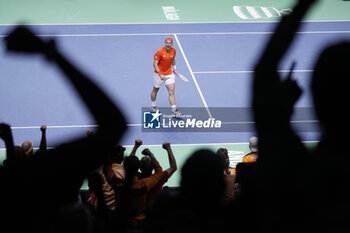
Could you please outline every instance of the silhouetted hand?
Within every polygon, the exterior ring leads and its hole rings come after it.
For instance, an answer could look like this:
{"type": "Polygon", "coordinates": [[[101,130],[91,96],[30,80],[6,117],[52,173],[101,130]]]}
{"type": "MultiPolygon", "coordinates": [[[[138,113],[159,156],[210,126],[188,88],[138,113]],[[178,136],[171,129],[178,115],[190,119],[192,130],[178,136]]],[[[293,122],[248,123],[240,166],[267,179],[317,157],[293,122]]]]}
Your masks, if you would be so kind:
{"type": "Polygon", "coordinates": [[[135,147],[137,147],[137,148],[142,145],[142,140],[140,139],[136,139],[135,142],[135,147]]]}
{"type": "Polygon", "coordinates": [[[170,143],[169,142],[165,142],[162,144],[162,148],[166,150],[168,150],[172,147],[170,147],[170,143]]]}
{"type": "Polygon", "coordinates": [[[41,132],[44,132],[42,133],[46,132],[47,126],[46,125],[42,125],[40,128],[41,132]]]}
{"type": "Polygon", "coordinates": [[[0,125],[0,138],[5,139],[7,139],[11,134],[11,129],[9,125],[2,123],[0,125]]]}
{"type": "Polygon", "coordinates": [[[55,46],[55,42],[52,40],[47,41],[47,42],[42,40],[32,32],[28,29],[25,27],[21,26],[19,27],[18,27],[13,31],[5,38],[7,45],[7,50],[10,51],[14,52],[35,53],[43,53],[46,55],[47,59],[51,59],[54,53],[55,50],[56,52],[55,46]]]}
{"type": "Polygon", "coordinates": [[[45,48],[46,44],[47,43],[43,41],[26,28],[21,26],[12,31],[6,38],[7,48],[10,51],[23,52],[34,53],[43,52],[45,48]]]}
{"type": "Polygon", "coordinates": [[[92,130],[88,129],[86,132],[87,137],[93,136],[94,132],[92,130]]]}
{"type": "Polygon", "coordinates": [[[296,81],[292,78],[293,71],[296,63],[294,61],[291,66],[290,71],[286,80],[282,82],[283,90],[284,88],[285,95],[287,99],[286,100],[287,107],[289,111],[292,111],[294,105],[301,95],[302,94],[302,90],[298,85],[296,81]]]}
{"type": "Polygon", "coordinates": [[[142,140],[140,139],[136,139],[135,142],[134,146],[130,154],[130,156],[135,156],[137,150],[142,144],[142,140]]]}

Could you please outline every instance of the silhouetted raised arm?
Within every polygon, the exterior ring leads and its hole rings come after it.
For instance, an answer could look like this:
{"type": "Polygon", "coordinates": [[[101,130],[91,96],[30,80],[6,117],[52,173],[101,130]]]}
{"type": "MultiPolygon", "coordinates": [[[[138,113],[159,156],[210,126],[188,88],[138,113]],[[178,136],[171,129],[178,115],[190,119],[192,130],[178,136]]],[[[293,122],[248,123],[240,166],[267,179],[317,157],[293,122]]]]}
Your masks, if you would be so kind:
{"type": "Polygon", "coordinates": [[[126,123],[121,113],[111,100],[92,82],[89,77],[77,68],[64,56],[57,50],[53,40],[46,42],[42,40],[26,28],[22,27],[17,27],[6,39],[8,51],[32,53],[41,53],[45,55],[47,59],[55,63],[66,76],[67,78],[73,85],[92,114],[99,126],[97,130],[105,130],[108,135],[110,140],[114,139],[113,144],[117,142],[121,134],[125,129],[126,123]]]}
{"type": "Polygon", "coordinates": [[[177,170],[177,165],[176,160],[174,156],[173,152],[171,148],[171,146],[169,142],[165,142],[164,144],[163,142],[162,148],[166,150],[167,151],[169,164],[170,167],[167,170],[166,168],[167,173],[168,171],[169,177],[171,177],[173,173],[177,170]]]}
{"type": "Polygon", "coordinates": [[[12,133],[10,126],[6,124],[2,123],[0,125],[0,138],[2,138],[4,140],[6,148],[6,160],[9,161],[13,160],[14,158],[14,147],[12,133]]]}
{"type": "Polygon", "coordinates": [[[40,128],[41,132],[41,139],[39,148],[42,152],[47,150],[47,146],[46,133],[47,126],[46,125],[42,125],[40,128]]]}
{"type": "Polygon", "coordinates": [[[140,139],[136,139],[134,145],[134,146],[130,154],[130,156],[135,156],[136,154],[137,149],[142,145],[142,140],[140,139]]]}
{"type": "Polygon", "coordinates": [[[302,18],[315,0],[300,0],[296,5],[291,15],[285,16],[277,27],[274,34],[268,42],[261,57],[260,57],[255,68],[254,90],[253,106],[258,130],[277,130],[288,128],[293,106],[295,102],[301,94],[301,91],[294,81],[291,81],[291,76],[283,84],[280,80],[279,74],[277,72],[278,65],[290,46],[300,25],[302,18]],[[263,123],[259,121],[263,119],[263,123]]]}
{"type": "MultiPolygon", "coordinates": [[[[258,157],[260,183],[259,192],[261,215],[264,223],[262,226],[262,232],[276,232],[290,228],[292,233],[302,229],[300,226],[304,223],[306,211],[305,206],[306,199],[305,190],[307,187],[307,178],[303,176],[304,163],[306,156],[306,150],[299,138],[292,129],[289,121],[293,111],[294,104],[301,94],[301,90],[291,78],[291,72],[286,81],[281,82],[277,69],[279,64],[289,48],[301,23],[302,19],[311,6],[317,0],[299,0],[291,14],[283,18],[270,39],[256,65],[255,70],[253,88],[253,108],[257,131],[259,139],[259,159],[258,157]],[[294,216],[290,215],[294,212],[294,216]]],[[[293,64],[291,69],[295,68],[293,64]]]]}
{"type": "Polygon", "coordinates": [[[283,17],[281,21],[278,25],[274,33],[270,39],[258,64],[256,67],[256,71],[264,70],[276,71],[278,63],[279,63],[291,44],[300,25],[302,19],[305,15],[313,3],[318,0],[298,0],[298,1],[291,14],[283,17]]]}
{"type": "MultiPolygon", "coordinates": [[[[59,146],[54,149],[41,154],[32,165],[38,167],[30,171],[36,173],[35,177],[42,178],[46,185],[56,186],[61,191],[57,193],[62,201],[67,196],[73,194],[68,191],[78,191],[83,179],[93,170],[103,164],[106,157],[113,146],[117,144],[119,140],[126,128],[126,122],[120,111],[101,89],[92,82],[90,78],[75,66],[62,54],[58,51],[53,40],[47,42],[38,37],[25,27],[18,27],[6,37],[7,47],[9,51],[19,52],[31,54],[37,53],[45,55],[48,60],[57,65],[71,83],[78,93],[97,123],[98,127],[95,134],[90,137],[84,137],[59,146]]],[[[40,182],[36,180],[32,182],[40,182]]]]}

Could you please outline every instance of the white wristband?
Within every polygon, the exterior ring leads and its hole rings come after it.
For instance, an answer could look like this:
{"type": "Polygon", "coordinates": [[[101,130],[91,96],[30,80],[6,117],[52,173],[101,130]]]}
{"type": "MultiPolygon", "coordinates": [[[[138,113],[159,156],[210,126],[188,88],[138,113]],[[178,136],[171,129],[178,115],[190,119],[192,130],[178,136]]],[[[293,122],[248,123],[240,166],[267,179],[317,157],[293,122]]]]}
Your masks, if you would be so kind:
{"type": "Polygon", "coordinates": [[[176,69],[176,65],[172,66],[174,71],[176,69]]]}

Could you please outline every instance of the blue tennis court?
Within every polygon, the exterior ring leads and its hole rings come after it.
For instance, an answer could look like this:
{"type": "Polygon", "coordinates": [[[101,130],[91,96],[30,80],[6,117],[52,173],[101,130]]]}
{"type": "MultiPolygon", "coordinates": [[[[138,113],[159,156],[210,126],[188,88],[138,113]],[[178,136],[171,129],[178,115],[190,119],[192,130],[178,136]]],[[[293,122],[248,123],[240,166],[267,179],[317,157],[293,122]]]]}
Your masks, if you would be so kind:
{"type": "MultiPolygon", "coordinates": [[[[191,79],[189,84],[179,79],[176,80],[176,96],[179,109],[186,107],[201,107],[205,108],[220,107],[249,108],[251,99],[251,84],[253,67],[268,38],[272,33],[277,23],[271,22],[263,23],[210,23],[176,24],[117,24],[95,25],[32,25],[31,28],[44,39],[54,38],[62,52],[94,80],[121,107],[128,121],[128,131],[120,144],[131,145],[136,138],[142,138],[145,145],[160,144],[164,141],[170,141],[175,144],[229,143],[244,142],[255,132],[195,133],[152,133],[142,132],[141,108],[150,106],[150,92],[152,88],[153,63],[153,55],[157,49],[163,46],[163,41],[166,36],[172,36],[177,53],[176,59],[178,70],[191,79]]],[[[54,146],[71,138],[84,135],[86,130],[95,128],[94,123],[77,97],[56,68],[50,65],[41,57],[26,56],[6,53],[3,39],[13,26],[0,26],[1,42],[0,53],[2,76],[0,83],[1,87],[0,102],[2,107],[0,119],[13,127],[14,138],[16,145],[29,137],[37,146],[39,142],[39,128],[43,123],[48,126],[47,136],[49,146],[54,146]]],[[[320,50],[328,44],[342,40],[350,39],[350,22],[305,22],[299,32],[291,50],[281,64],[280,72],[287,74],[292,60],[297,62],[294,76],[304,92],[296,107],[312,107],[309,89],[308,88],[314,62],[320,50]]],[[[157,102],[160,107],[169,107],[167,90],[163,86],[158,95],[157,102]]],[[[318,134],[314,132],[300,134],[304,141],[318,140],[318,134]]]]}

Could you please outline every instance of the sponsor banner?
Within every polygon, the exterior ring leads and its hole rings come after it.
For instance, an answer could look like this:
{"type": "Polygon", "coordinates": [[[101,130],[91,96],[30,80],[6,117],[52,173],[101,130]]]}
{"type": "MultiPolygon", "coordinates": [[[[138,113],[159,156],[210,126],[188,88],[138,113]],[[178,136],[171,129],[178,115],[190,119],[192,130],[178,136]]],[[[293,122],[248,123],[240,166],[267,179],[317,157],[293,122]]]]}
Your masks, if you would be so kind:
{"type": "Polygon", "coordinates": [[[180,20],[180,17],[178,13],[179,10],[174,7],[176,6],[162,6],[162,8],[164,15],[168,22],[169,21],[175,21],[180,20]]]}
{"type": "Polygon", "coordinates": [[[273,18],[278,17],[282,17],[283,15],[287,15],[291,13],[293,11],[290,8],[279,10],[274,7],[254,6],[233,6],[233,12],[240,18],[244,20],[259,19],[273,18]]]}

